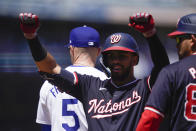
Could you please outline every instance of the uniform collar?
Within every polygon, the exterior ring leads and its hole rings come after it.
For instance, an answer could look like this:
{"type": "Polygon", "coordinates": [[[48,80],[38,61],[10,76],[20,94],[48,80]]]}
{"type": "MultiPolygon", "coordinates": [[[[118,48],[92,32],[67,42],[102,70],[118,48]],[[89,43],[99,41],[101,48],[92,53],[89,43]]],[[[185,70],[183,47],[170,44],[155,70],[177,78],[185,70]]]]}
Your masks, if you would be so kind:
{"type": "Polygon", "coordinates": [[[128,83],[121,86],[117,86],[112,80],[112,78],[110,82],[115,88],[120,88],[128,86],[136,83],[139,79],[137,79],[128,83]]]}

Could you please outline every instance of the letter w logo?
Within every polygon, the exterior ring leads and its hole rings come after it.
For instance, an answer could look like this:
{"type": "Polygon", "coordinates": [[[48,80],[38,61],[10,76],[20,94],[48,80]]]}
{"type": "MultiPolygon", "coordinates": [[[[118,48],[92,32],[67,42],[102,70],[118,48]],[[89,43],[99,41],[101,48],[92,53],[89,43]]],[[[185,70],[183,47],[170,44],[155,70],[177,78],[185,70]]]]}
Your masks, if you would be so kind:
{"type": "Polygon", "coordinates": [[[121,38],[121,35],[112,35],[111,38],[111,43],[114,44],[119,42],[121,38]]]}

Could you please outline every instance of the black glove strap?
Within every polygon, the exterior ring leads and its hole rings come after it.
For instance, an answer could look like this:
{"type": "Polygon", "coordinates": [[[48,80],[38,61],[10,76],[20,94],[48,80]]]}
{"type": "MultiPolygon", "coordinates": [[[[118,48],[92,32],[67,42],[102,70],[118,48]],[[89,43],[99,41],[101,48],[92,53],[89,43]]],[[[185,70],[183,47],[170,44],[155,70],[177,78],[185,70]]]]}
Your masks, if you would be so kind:
{"type": "Polygon", "coordinates": [[[31,52],[33,57],[35,61],[40,61],[44,59],[47,55],[47,51],[41,44],[38,38],[38,37],[33,38],[35,39],[27,39],[31,52]]]}

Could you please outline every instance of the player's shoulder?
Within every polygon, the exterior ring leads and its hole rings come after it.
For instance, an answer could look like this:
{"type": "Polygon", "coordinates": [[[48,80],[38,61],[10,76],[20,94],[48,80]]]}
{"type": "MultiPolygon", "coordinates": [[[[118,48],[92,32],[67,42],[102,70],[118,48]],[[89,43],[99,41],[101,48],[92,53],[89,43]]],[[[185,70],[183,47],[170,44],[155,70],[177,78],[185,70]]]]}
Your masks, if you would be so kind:
{"type": "Polygon", "coordinates": [[[55,85],[53,85],[46,80],[46,82],[45,80],[41,88],[45,89],[43,90],[48,90],[54,86],[55,85]]]}
{"type": "Polygon", "coordinates": [[[178,76],[179,77],[184,75],[187,74],[187,70],[191,67],[196,67],[196,62],[193,61],[195,60],[189,59],[192,57],[187,57],[181,60],[166,66],[163,68],[162,69],[159,74],[161,75],[159,76],[163,76],[172,77],[170,78],[178,76]]]}
{"type": "Polygon", "coordinates": [[[179,69],[179,61],[168,65],[167,65],[161,69],[160,74],[159,72],[160,76],[162,75],[167,76],[171,76],[172,74],[172,76],[176,74],[177,71],[178,73],[179,69]]]}
{"type": "Polygon", "coordinates": [[[186,57],[179,62],[186,64],[191,64],[195,65],[196,63],[196,59],[195,61],[196,57],[196,53],[195,53],[191,55],[187,57],[186,57]]]}
{"type": "Polygon", "coordinates": [[[46,80],[41,87],[40,92],[40,94],[45,94],[51,90],[52,87],[53,89],[54,85],[51,84],[46,80]]]}
{"type": "Polygon", "coordinates": [[[40,90],[39,94],[40,96],[40,101],[45,101],[48,96],[50,93],[50,91],[54,86],[47,81],[45,81],[41,87],[40,90]]]}
{"type": "Polygon", "coordinates": [[[177,71],[177,72],[181,70],[184,70],[184,68],[188,68],[190,66],[196,66],[196,60],[195,62],[196,56],[196,55],[192,55],[187,57],[186,57],[176,62],[171,64],[164,67],[163,70],[169,70],[167,71],[172,72],[177,71]]]}
{"type": "Polygon", "coordinates": [[[189,56],[188,56],[182,59],[177,63],[182,64],[186,64],[184,65],[191,64],[196,64],[195,58],[196,60],[196,54],[194,54],[189,56]]]}
{"type": "Polygon", "coordinates": [[[162,70],[174,70],[172,71],[176,70],[176,69],[179,65],[179,60],[178,62],[172,63],[170,65],[166,65],[165,68],[164,66],[162,70]]]}

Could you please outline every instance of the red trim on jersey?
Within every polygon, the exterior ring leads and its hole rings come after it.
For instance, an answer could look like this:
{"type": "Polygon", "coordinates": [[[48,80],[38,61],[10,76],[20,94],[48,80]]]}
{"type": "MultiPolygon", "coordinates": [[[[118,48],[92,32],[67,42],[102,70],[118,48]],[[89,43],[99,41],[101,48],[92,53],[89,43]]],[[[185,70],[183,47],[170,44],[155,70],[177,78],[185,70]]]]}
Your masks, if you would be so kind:
{"type": "Polygon", "coordinates": [[[149,106],[145,106],[144,110],[149,110],[158,114],[163,117],[164,117],[164,114],[162,113],[158,110],[154,108],[149,106]]]}
{"type": "Polygon", "coordinates": [[[149,110],[146,110],[143,112],[138,125],[137,126],[136,131],[157,131],[163,118],[163,117],[158,114],[154,112],[149,110]]]}
{"type": "Polygon", "coordinates": [[[150,83],[150,77],[151,79],[150,75],[147,79],[147,80],[148,87],[151,93],[152,89],[150,83]]]}
{"type": "Polygon", "coordinates": [[[74,78],[74,84],[77,85],[78,83],[78,77],[76,73],[77,72],[73,72],[74,78]]]}

